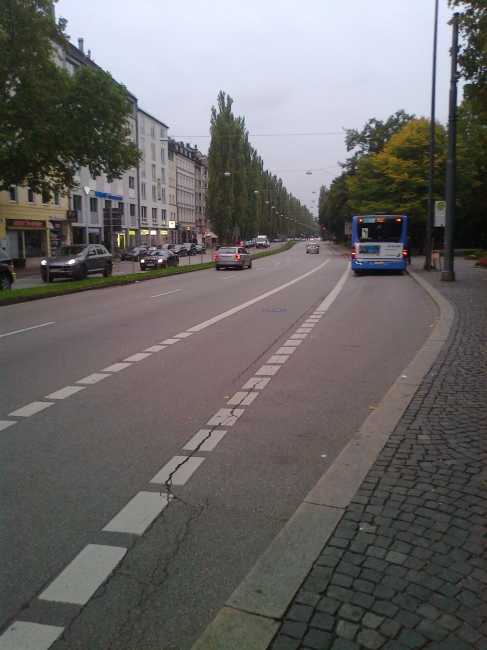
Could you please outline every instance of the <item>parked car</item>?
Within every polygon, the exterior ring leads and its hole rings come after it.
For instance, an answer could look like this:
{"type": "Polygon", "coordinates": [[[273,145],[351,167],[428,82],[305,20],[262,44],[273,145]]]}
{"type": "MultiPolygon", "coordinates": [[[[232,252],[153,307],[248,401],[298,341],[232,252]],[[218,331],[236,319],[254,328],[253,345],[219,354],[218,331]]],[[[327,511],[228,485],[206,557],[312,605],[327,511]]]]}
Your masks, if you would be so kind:
{"type": "Polygon", "coordinates": [[[312,242],[310,241],[306,246],[306,253],[315,253],[319,254],[320,252],[320,247],[318,242],[312,242]]]}
{"type": "Polygon", "coordinates": [[[196,253],[198,254],[202,254],[206,253],[206,246],[203,244],[196,244],[196,253]]]}
{"type": "Polygon", "coordinates": [[[172,250],[174,249],[174,245],[172,244],[161,244],[157,246],[158,251],[159,250],[172,250]]]}
{"type": "Polygon", "coordinates": [[[193,243],[186,243],[181,246],[184,246],[187,252],[188,257],[189,256],[196,255],[196,245],[193,243]]]}
{"type": "Polygon", "coordinates": [[[41,276],[44,282],[51,282],[56,278],[72,278],[78,280],[83,280],[90,274],[102,273],[104,277],[110,276],[112,272],[113,262],[112,256],[104,246],[100,244],[86,244],[82,245],[68,245],[60,247],[57,252],[56,256],[41,261],[41,276]]]}
{"type": "Polygon", "coordinates": [[[176,244],[173,249],[174,253],[175,253],[181,257],[187,256],[187,251],[184,244],[176,244]]]}
{"type": "Polygon", "coordinates": [[[132,249],[123,251],[121,254],[121,259],[128,261],[139,261],[141,255],[146,254],[147,248],[145,247],[133,247],[132,249]]]}
{"type": "Polygon", "coordinates": [[[150,269],[157,269],[180,265],[178,256],[171,251],[165,250],[154,250],[143,256],[140,260],[140,269],[143,271],[150,269]]]}
{"type": "Polygon", "coordinates": [[[234,267],[239,268],[243,270],[245,267],[250,268],[252,267],[252,261],[250,253],[243,247],[220,247],[213,257],[215,263],[215,267],[218,272],[221,268],[234,267]]]}
{"type": "Polygon", "coordinates": [[[244,242],[244,244],[245,248],[255,247],[255,239],[251,239],[253,240],[248,240],[244,242]]]}
{"type": "Polygon", "coordinates": [[[14,268],[14,264],[12,258],[0,247],[0,290],[10,290],[14,281],[15,281],[16,275],[14,268]]]}

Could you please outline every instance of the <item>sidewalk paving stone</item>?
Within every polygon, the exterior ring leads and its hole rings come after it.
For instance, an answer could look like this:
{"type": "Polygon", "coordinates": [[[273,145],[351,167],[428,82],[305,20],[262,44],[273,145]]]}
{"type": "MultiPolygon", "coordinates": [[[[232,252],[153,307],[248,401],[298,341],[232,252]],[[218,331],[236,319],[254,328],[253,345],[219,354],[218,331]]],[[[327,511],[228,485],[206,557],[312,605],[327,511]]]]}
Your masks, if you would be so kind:
{"type": "Polygon", "coordinates": [[[453,283],[440,282],[440,274],[415,270],[448,299],[455,309],[455,319],[448,339],[380,455],[351,502],[283,619],[283,624],[270,647],[274,650],[289,648],[323,650],[397,650],[429,648],[440,650],[487,650],[487,273],[466,261],[456,260],[457,281],[453,283]],[[299,616],[302,626],[290,629],[289,624],[299,616]]]}

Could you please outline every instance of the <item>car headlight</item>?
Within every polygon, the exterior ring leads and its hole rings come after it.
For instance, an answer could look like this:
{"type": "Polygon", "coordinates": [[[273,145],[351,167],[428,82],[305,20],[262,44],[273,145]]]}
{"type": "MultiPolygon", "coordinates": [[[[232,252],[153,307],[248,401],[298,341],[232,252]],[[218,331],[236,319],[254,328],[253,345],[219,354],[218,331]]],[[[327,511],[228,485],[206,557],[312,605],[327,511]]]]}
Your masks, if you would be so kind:
{"type": "Polygon", "coordinates": [[[74,265],[76,264],[76,260],[74,259],[72,259],[68,261],[68,265],[74,265]]]}
{"type": "Polygon", "coordinates": [[[145,263],[145,259],[141,259],[140,261],[141,263],[145,263]]]}
{"type": "Polygon", "coordinates": [[[42,266],[46,266],[47,264],[47,260],[42,260],[41,263],[42,266]]]}
{"type": "Polygon", "coordinates": [[[160,257],[158,260],[158,263],[162,263],[163,261],[162,257],[161,259],[160,257]]]}

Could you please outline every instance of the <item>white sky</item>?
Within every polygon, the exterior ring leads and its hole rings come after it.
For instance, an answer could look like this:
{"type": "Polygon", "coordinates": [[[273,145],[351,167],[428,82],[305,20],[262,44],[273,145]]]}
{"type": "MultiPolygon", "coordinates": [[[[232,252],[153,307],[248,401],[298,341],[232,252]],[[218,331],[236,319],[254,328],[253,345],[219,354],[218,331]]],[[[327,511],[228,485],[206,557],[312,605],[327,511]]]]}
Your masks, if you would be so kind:
{"type": "MultiPolygon", "coordinates": [[[[59,0],[55,14],[68,20],[67,32],[75,46],[81,36],[94,61],[137,96],[140,107],[170,126],[170,135],[207,152],[211,110],[221,89],[234,98],[233,114],[244,116],[252,144],[264,160],[265,168],[282,178],[286,188],[315,214],[320,185],[329,184],[341,170],[336,163],[347,158],[343,135],[305,135],[256,137],[260,134],[342,133],[342,128],[362,129],[369,118],[385,119],[399,109],[418,116],[430,116],[433,37],[434,0],[137,0],[59,0]]],[[[439,2],[436,116],[444,125],[447,121],[450,65],[451,27],[447,24],[452,14],[445,0],[439,2]]]]}

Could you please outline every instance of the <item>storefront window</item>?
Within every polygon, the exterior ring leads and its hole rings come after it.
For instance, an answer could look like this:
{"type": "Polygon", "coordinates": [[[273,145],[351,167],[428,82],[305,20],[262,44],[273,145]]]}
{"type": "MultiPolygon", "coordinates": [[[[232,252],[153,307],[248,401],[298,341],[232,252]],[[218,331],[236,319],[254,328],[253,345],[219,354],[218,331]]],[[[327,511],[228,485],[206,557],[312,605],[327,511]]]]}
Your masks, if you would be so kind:
{"type": "Polygon", "coordinates": [[[47,249],[46,232],[42,231],[43,232],[27,230],[23,232],[25,245],[25,258],[38,257],[42,257],[47,255],[47,249]]]}

